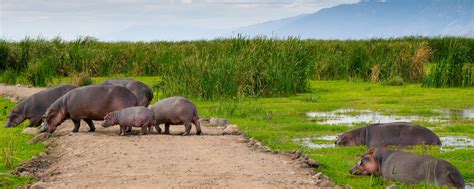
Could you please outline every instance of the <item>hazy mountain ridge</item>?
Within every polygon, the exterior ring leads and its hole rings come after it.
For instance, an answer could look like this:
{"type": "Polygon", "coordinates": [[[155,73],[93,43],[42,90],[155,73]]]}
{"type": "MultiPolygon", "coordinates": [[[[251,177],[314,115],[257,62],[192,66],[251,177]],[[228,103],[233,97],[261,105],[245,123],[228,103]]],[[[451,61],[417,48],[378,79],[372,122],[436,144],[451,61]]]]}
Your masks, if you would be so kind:
{"type": "Polygon", "coordinates": [[[284,37],[285,36],[298,36],[302,38],[341,39],[360,39],[378,37],[396,37],[413,35],[434,36],[459,36],[472,37],[474,32],[474,1],[470,0],[419,0],[415,1],[409,0],[372,0],[370,1],[364,1],[354,4],[341,5],[330,8],[323,9],[315,13],[277,20],[240,28],[232,32],[232,36],[239,33],[245,36],[255,36],[260,35],[284,37]]]}

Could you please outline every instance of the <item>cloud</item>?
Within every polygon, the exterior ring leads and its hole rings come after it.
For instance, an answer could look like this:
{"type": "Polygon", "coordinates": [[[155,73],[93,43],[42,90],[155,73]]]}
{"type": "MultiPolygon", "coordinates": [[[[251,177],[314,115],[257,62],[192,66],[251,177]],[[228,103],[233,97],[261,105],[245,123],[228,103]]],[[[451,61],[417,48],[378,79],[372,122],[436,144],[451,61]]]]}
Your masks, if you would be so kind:
{"type": "Polygon", "coordinates": [[[129,30],[135,26],[159,26],[161,30],[177,31],[187,27],[189,36],[199,38],[192,33],[193,28],[199,28],[200,33],[213,33],[228,30],[232,30],[238,27],[301,14],[314,12],[322,8],[333,6],[343,3],[354,3],[359,0],[224,0],[66,0],[1,0],[0,15],[1,22],[0,36],[5,36],[12,39],[21,39],[26,35],[34,37],[40,35],[47,37],[53,37],[59,35],[67,39],[73,39],[79,36],[89,35],[96,36],[102,36],[124,30],[129,30]]]}

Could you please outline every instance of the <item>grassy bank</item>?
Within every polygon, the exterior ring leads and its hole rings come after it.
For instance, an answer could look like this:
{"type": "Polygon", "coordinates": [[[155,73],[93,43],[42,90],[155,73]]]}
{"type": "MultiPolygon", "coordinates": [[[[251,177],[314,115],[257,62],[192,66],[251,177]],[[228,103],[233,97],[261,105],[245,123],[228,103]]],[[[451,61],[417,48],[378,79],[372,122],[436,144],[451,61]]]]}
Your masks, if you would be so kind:
{"type": "Polygon", "coordinates": [[[422,83],[426,86],[441,87],[470,86],[474,85],[473,73],[474,65],[474,39],[460,38],[413,38],[396,39],[352,40],[341,41],[335,40],[302,40],[291,38],[283,40],[278,40],[261,38],[251,39],[240,38],[204,41],[164,42],[100,42],[90,38],[83,38],[69,42],[58,39],[49,40],[33,39],[26,39],[18,42],[0,41],[0,81],[7,83],[23,83],[38,86],[46,86],[56,78],[69,77],[83,73],[96,77],[121,74],[131,76],[162,76],[161,88],[169,95],[184,94],[206,99],[212,99],[225,97],[234,98],[249,96],[255,97],[286,96],[308,91],[308,79],[331,80],[371,81],[376,83],[397,80],[410,83],[422,83]]]}
{"type": "MultiPolygon", "coordinates": [[[[11,174],[17,166],[21,164],[24,161],[29,159],[33,156],[37,156],[40,152],[45,151],[46,147],[42,144],[30,144],[26,143],[34,136],[32,135],[27,135],[22,133],[22,129],[26,127],[28,123],[24,123],[19,126],[15,128],[8,129],[0,128],[0,188],[14,188],[17,186],[21,186],[31,182],[32,178],[14,176],[11,174]]],[[[16,105],[0,96],[0,105],[1,109],[0,116],[0,124],[2,127],[5,123],[7,114],[16,105]]]]}
{"type": "MultiPolygon", "coordinates": [[[[427,117],[440,115],[436,109],[460,110],[474,107],[474,88],[423,88],[418,84],[414,84],[402,86],[388,86],[364,82],[330,81],[311,81],[311,92],[284,98],[267,98],[247,99],[239,101],[197,101],[201,116],[217,116],[229,118],[231,122],[237,124],[247,135],[256,138],[276,151],[291,151],[297,149],[302,151],[321,163],[322,167],[315,170],[325,173],[335,182],[342,185],[348,184],[355,188],[380,187],[387,186],[392,183],[378,178],[351,176],[348,171],[358,160],[359,156],[365,152],[366,147],[350,147],[310,149],[292,141],[293,139],[310,137],[333,136],[353,128],[347,125],[335,126],[316,123],[314,119],[306,118],[305,113],[313,111],[329,111],[343,108],[366,109],[381,111],[388,115],[415,115],[427,117]]],[[[449,151],[441,151],[439,147],[426,148],[421,147],[407,150],[419,153],[426,153],[446,160],[454,164],[461,172],[465,178],[466,182],[474,182],[474,147],[449,151]]],[[[445,126],[441,123],[433,123],[420,121],[416,123],[429,127],[439,136],[456,135],[474,138],[474,120],[457,117],[450,121],[445,126]]],[[[362,123],[355,126],[366,125],[362,123]]]]}

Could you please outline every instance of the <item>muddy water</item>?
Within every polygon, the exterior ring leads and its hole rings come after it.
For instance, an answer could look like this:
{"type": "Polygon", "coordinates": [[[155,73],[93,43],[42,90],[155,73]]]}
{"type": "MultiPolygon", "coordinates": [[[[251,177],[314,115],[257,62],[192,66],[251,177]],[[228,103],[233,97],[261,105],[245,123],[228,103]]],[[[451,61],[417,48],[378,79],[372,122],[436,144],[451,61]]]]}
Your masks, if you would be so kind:
{"type": "Polygon", "coordinates": [[[466,109],[458,111],[448,110],[434,110],[444,114],[440,116],[425,117],[421,116],[409,116],[389,115],[385,115],[381,112],[369,110],[340,109],[335,111],[327,112],[310,112],[305,115],[312,119],[314,119],[316,123],[320,124],[339,125],[347,125],[351,126],[358,123],[379,123],[402,122],[422,121],[433,122],[446,122],[450,119],[454,117],[460,117],[464,119],[474,119],[474,109],[466,109]]]}

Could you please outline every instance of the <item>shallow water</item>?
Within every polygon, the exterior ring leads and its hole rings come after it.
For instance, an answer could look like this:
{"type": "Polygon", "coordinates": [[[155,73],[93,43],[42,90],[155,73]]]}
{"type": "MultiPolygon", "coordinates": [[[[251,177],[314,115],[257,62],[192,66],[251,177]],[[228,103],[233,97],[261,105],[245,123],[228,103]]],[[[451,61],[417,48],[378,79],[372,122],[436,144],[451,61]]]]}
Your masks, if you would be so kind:
{"type": "Polygon", "coordinates": [[[460,111],[440,110],[434,110],[442,113],[444,115],[438,116],[425,117],[421,116],[409,116],[389,115],[385,115],[381,112],[368,110],[341,109],[329,112],[310,112],[305,115],[315,120],[317,124],[341,125],[347,125],[351,126],[358,123],[379,123],[402,122],[422,121],[433,122],[447,122],[450,118],[455,117],[460,117],[464,119],[470,119],[474,118],[474,109],[465,109],[460,111]]]}
{"type": "MultiPolygon", "coordinates": [[[[469,147],[474,147],[474,139],[469,137],[463,136],[446,136],[444,137],[440,137],[440,139],[442,143],[441,150],[448,151],[450,150],[461,149],[469,147]]],[[[323,148],[329,148],[336,147],[334,143],[336,141],[337,137],[338,136],[320,136],[322,137],[303,138],[295,139],[291,140],[296,143],[300,143],[307,147],[316,149],[323,148]],[[318,143],[314,143],[315,140],[320,141],[326,141],[328,142],[318,143]]]]}
{"type": "Polygon", "coordinates": [[[465,183],[465,189],[474,189],[474,183],[465,183]]]}
{"type": "Polygon", "coordinates": [[[462,149],[468,147],[474,147],[474,139],[469,137],[463,136],[447,136],[443,137],[440,137],[441,143],[442,141],[442,145],[441,149],[443,150],[447,150],[462,149]]]}
{"type": "Polygon", "coordinates": [[[291,140],[296,143],[300,143],[307,147],[315,149],[326,148],[331,148],[336,147],[334,143],[337,138],[337,136],[323,136],[321,137],[305,138],[295,139],[291,140]],[[312,142],[315,140],[328,141],[328,143],[316,143],[312,142]]]}

